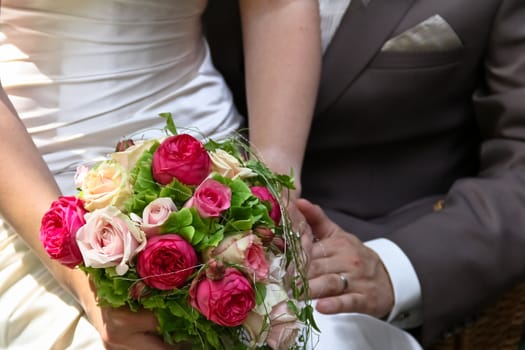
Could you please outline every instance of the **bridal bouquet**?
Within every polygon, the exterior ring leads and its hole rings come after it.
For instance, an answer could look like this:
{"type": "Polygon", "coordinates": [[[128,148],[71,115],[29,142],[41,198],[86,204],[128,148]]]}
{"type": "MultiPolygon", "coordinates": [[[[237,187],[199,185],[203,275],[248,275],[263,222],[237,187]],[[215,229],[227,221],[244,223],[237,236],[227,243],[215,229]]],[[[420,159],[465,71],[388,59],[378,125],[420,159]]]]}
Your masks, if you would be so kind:
{"type": "Polygon", "coordinates": [[[166,120],[166,136],[160,139],[134,140],[129,139],[119,142],[116,152],[92,168],[79,166],[74,180],[79,192],[74,196],[63,196],[54,201],[42,220],[40,238],[49,256],[72,268],[80,268],[90,276],[94,283],[100,305],[114,307],[128,306],[132,311],[144,308],[154,312],[159,322],[159,331],[167,343],[186,342],[199,349],[305,349],[315,325],[310,303],[305,297],[308,288],[298,234],[294,233],[282,202],[283,191],[294,187],[290,176],[272,173],[238,137],[219,142],[209,140],[204,143],[188,134],[178,133],[170,114],[161,114],[166,120]]]}

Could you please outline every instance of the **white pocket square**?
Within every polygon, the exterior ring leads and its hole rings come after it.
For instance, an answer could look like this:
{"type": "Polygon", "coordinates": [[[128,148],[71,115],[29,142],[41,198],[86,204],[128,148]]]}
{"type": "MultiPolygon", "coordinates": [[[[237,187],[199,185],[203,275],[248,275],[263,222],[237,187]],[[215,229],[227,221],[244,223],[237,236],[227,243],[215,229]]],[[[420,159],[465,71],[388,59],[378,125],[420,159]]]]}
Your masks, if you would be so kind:
{"type": "Polygon", "coordinates": [[[432,52],[447,51],[463,47],[461,40],[449,24],[439,15],[434,15],[415,26],[388,40],[383,46],[381,50],[391,52],[432,52]]]}

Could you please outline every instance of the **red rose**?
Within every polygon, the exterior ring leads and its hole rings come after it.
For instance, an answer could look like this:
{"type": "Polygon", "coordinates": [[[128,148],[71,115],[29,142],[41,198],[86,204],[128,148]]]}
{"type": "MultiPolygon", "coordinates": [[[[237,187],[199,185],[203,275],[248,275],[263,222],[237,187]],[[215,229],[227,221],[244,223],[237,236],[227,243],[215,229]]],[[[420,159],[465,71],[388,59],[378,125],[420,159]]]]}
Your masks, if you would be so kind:
{"type": "Polygon", "coordinates": [[[169,290],[183,286],[193,272],[197,262],[197,256],[192,246],[180,236],[175,234],[166,234],[149,238],[145,249],[138,254],[137,271],[139,275],[148,286],[161,290],[169,290]]]}
{"type": "Polygon", "coordinates": [[[191,305],[204,315],[209,320],[217,324],[228,327],[234,327],[242,324],[251,310],[255,307],[255,292],[250,282],[241,272],[234,268],[229,267],[225,270],[223,279],[217,280],[211,280],[203,276],[201,280],[197,279],[191,285],[189,293],[191,305]]]}
{"type": "Polygon", "coordinates": [[[170,183],[175,177],[182,183],[188,185],[197,185],[203,181],[209,174],[211,170],[211,160],[206,150],[200,141],[187,134],[182,134],[169,137],[158,147],[153,156],[152,169],[154,179],[161,184],[165,185],[170,183]]]}
{"type": "Polygon", "coordinates": [[[267,187],[261,186],[254,186],[250,188],[253,195],[257,197],[262,201],[268,201],[271,206],[271,210],[269,214],[272,219],[277,226],[280,221],[281,217],[281,213],[280,206],[278,202],[268,189],[267,187]]]}
{"type": "Polygon", "coordinates": [[[85,224],[84,214],[87,212],[82,201],[74,196],[61,196],[52,203],[50,207],[41,220],[40,237],[46,251],[51,258],[57,260],[64,265],[72,268],[82,262],[82,256],[76,242],[76,234],[79,228],[85,224]]]}

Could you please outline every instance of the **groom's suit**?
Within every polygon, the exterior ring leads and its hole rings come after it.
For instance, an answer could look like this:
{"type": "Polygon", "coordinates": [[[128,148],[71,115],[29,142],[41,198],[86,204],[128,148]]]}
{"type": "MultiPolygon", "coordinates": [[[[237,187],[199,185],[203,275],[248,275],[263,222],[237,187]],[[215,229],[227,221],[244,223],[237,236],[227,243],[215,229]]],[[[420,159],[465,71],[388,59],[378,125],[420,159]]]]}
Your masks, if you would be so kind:
{"type": "MultiPolygon", "coordinates": [[[[402,248],[414,266],[422,286],[424,322],[420,332],[422,345],[429,345],[444,335],[461,328],[486,303],[525,277],[525,0],[391,0],[353,0],[324,56],[322,75],[316,110],[305,158],[302,181],[303,195],[326,209],[331,217],[344,228],[365,240],[381,237],[390,239],[402,248]]],[[[232,88],[240,109],[244,109],[242,54],[236,1],[211,1],[205,21],[215,62],[232,88]]]]}

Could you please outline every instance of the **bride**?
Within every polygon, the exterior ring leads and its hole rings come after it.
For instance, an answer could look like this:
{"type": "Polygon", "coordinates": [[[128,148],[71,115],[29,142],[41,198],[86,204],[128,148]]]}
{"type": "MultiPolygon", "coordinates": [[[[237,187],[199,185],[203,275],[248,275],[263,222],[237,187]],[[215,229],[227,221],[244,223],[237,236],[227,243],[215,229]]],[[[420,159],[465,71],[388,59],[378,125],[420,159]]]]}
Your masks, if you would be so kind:
{"type": "MultiPolygon", "coordinates": [[[[207,4],[206,0],[93,0],[80,2],[65,0],[2,0],[1,4],[0,59],[0,77],[5,94],[0,91],[0,143],[2,166],[0,185],[0,343],[1,349],[171,349],[155,335],[156,321],[151,313],[132,313],[126,310],[102,309],[97,306],[88,281],[82,272],[64,268],[47,258],[38,239],[40,219],[52,200],[61,193],[73,194],[72,177],[78,164],[96,161],[112,150],[121,136],[146,137],[164,125],[158,113],[171,112],[179,129],[201,136],[225,137],[243,126],[243,119],[234,107],[229,90],[213,66],[207,45],[201,33],[201,15],[207,4]]],[[[257,40],[259,49],[276,40],[261,32],[263,25],[278,29],[283,24],[290,36],[305,42],[295,53],[314,58],[304,68],[316,72],[316,45],[314,20],[317,10],[316,1],[242,1],[247,41],[257,40]],[[297,23],[312,23],[313,30],[302,32],[297,23]]],[[[279,75],[279,63],[257,57],[258,76],[279,75]]],[[[266,102],[259,106],[262,115],[267,108],[292,108],[266,102]]],[[[307,94],[315,95],[315,78],[309,86],[302,85],[307,94]]],[[[291,85],[297,77],[287,72],[291,85]]],[[[270,102],[272,98],[270,91],[263,96],[270,102]]],[[[271,48],[265,53],[274,56],[271,48]]]]}

